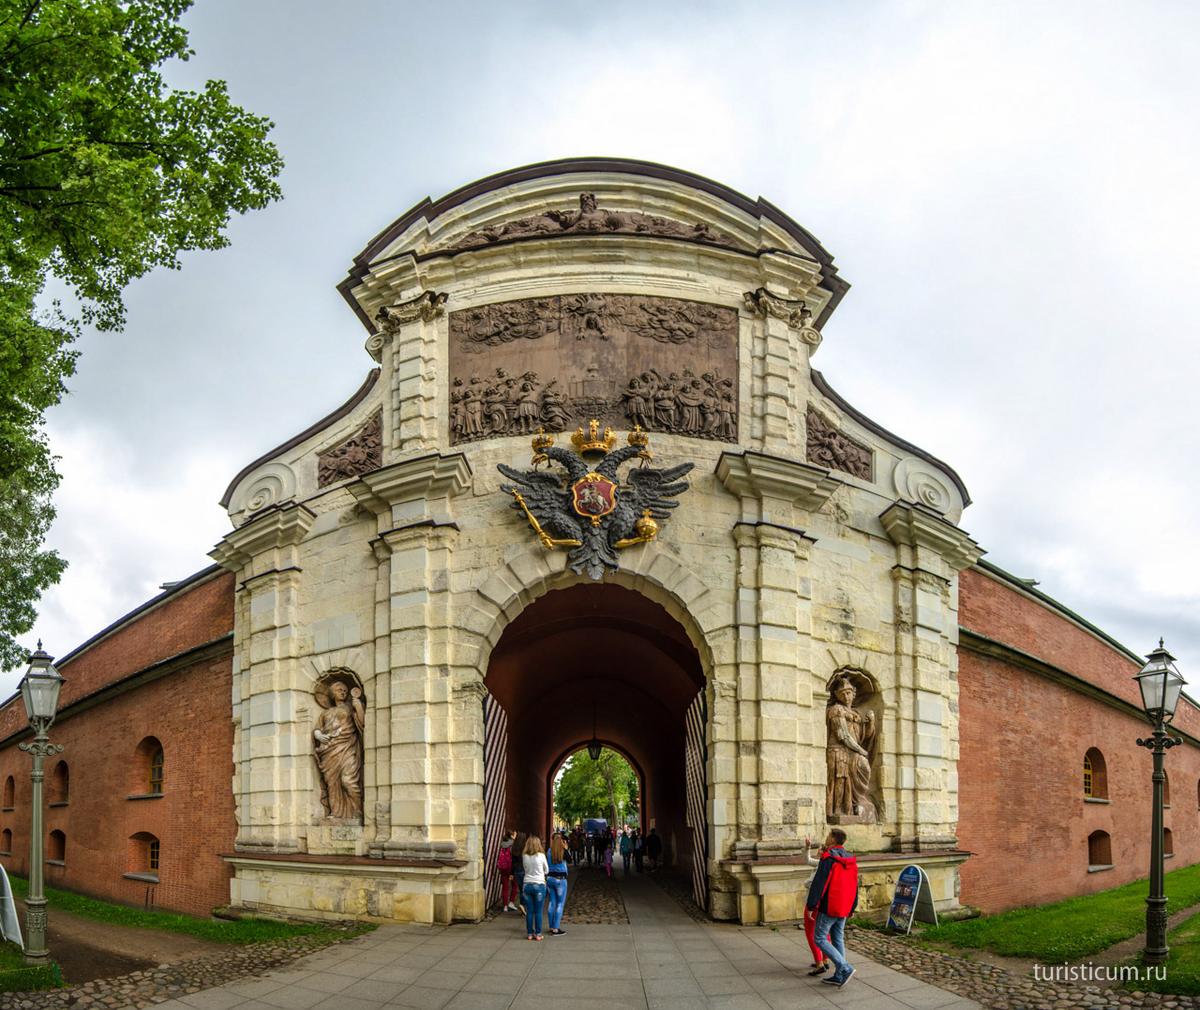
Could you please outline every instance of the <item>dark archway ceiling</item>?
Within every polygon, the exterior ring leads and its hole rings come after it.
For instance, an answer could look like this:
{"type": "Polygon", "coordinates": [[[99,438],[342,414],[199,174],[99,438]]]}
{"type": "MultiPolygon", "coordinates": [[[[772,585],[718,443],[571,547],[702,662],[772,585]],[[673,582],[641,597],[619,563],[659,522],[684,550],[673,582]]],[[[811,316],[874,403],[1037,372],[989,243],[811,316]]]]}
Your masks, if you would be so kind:
{"type": "Polygon", "coordinates": [[[705,683],[699,659],[682,626],[658,604],[636,592],[614,585],[586,584],[550,592],[530,605],[508,626],[492,654],[486,679],[487,688],[507,712],[510,742],[517,741],[523,760],[542,773],[565,751],[592,738],[594,709],[596,735],[631,754],[645,768],[662,760],[664,746],[674,752],[680,749],[685,709],[705,683]]]}

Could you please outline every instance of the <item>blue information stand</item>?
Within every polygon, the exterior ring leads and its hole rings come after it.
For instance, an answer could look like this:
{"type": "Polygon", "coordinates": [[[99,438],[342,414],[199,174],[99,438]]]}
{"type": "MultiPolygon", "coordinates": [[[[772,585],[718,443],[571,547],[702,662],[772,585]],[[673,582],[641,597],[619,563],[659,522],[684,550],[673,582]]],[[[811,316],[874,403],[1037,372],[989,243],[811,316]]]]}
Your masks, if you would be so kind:
{"type": "Polygon", "coordinates": [[[928,877],[924,870],[915,865],[908,865],[901,873],[897,880],[892,904],[888,916],[887,927],[906,934],[910,933],[913,919],[937,925],[937,916],[933,902],[931,888],[928,877]]]}

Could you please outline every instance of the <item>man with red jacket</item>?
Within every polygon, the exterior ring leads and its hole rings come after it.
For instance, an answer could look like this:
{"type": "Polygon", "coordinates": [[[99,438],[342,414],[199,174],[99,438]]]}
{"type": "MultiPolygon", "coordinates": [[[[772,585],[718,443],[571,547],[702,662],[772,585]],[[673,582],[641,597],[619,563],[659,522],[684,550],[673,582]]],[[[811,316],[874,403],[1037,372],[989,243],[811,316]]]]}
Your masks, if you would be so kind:
{"type": "Polygon", "coordinates": [[[846,920],[853,912],[857,903],[857,860],[845,851],[846,832],[834,826],[826,838],[822,855],[808,894],[807,907],[817,913],[814,935],[818,948],[837,966],[834,975],[821,981],[827,984],[843,987],[856,970],[845,960],[844,929],[846,920]]]}

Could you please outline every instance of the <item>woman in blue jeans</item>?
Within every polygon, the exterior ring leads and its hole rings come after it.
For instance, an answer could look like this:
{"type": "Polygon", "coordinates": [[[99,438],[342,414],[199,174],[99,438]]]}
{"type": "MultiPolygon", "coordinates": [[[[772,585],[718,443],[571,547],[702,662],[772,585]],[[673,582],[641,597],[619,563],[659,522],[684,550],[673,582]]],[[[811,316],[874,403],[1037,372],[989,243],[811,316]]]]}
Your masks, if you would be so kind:
{"type": "Polygon", "coordinates": [[[524,880],[522,890],[523,902],[526,911],[527,939],[540,941],[544,939],[542,932],[542,912],[546,894],[546,875],[548,871],[548,865],[544,849],[539,836],[530,835],[523,849],[524,880]]]}
{"type": "Polygon", "coordinates": [[[550,853],[546,885],[548,905],[547,912],[548,932],[552,935],[562,935],[566,932],[560,928],[567,890],[567,867],[566,858],[567,848],[563,839],[558,833],[551,838],[550,853]]]}

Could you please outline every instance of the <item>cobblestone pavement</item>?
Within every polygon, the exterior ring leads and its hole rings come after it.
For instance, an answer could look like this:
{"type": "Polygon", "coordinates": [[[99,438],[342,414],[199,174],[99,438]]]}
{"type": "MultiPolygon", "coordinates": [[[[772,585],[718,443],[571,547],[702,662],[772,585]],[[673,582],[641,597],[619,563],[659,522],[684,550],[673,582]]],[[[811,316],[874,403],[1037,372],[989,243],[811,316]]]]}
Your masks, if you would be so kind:
{"type": "MultiPolygon", "coordinates": [[[[847,932],[847,945],[898,971],[930,982],[945,990],[968,997],[996,1010],[1064,1010],[1068,1008],[1141,1007],[1170,1009],[1200,1007],[1200,998],[1131,991],[1100,985],[1087,985],[1041,980],[980,961],[919,946],[912,942],[877,932],[850,926],[847,932]]],[[[1104,956],[1099,954],[1095,960],[1098,965],[1104,956]]]]}
{"type": "Polygon", "coordinates": [[[361,928],[355,924],[333,924],[331,930],[312,936],[296,937],[234,947],[227,953],[157,967],[110,979],[96,980],[76,987],[38,992],[0,992],[0,1010],[35,1010],[39,1008],[142,1008],[224,984],[253,978],[361,934],[361,928]]]}

